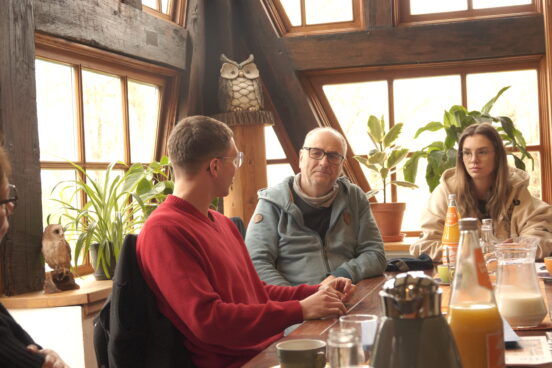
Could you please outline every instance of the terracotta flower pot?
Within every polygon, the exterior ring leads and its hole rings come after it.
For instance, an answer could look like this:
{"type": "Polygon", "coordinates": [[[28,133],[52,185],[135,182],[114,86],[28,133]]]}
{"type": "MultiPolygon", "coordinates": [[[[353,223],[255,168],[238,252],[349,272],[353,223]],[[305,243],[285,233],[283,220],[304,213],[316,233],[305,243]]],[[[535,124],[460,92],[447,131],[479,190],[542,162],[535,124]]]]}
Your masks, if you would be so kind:
{"type": "Polygon", "coordinates": [[[399,242],[403,240],[405,234],[401,232],[402,221],[404,213],[406,207],[406,203],[399,202],[383,203],[378,203],[370,202],[371,209],[381,234],[384,242],[399,242]]]}

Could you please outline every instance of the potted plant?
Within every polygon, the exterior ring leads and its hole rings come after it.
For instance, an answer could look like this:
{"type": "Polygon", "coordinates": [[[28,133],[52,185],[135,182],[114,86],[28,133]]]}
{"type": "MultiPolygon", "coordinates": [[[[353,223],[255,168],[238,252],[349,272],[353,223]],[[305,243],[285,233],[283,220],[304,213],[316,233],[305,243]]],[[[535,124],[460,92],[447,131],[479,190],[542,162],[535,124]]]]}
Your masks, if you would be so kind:
{"type": "Polygon", "coordinates": [[[168,193],[172,193],[173,183],[166,169],[168,165],[168,159],[164,158],[159,162],[153,162],[149,165],[134,164],[123,173],[114,173],[115,162],[109,165],[103,178],[94,178],[77,164],[71,163],[82,175],[75,180],[64,181],[57,184],[52,192],[62,185],[62,191],[73,190],[69,200],[52,199],[61,205],[59,211],[61,215],[59,221],[66,219],[71,220],[67,226],[67,233],[76,238],[74,260],[75,266],[82,257],[90,255],[92,265],[97,279],[111,279],[125,235],[138,232],[145,220],[157,205],[162,202],[168,193]],[[87,203],[81,208],[74,206],[74,199],[82,191],[87,197],[87,203]]]}
{"type": "Polygon", "coordinates": [[[395,145],[403,127],[403,123],[398,123],[386,132],[383,116],[379,119],[372,115],[368,118],[367,128],[367,132],[375,148],[369,151],[367,157],[361,156],[354,156],[355,159],[377,174],[381,182],[379,187],[373,189],[366,193],[369,198],[375,195],[380,191],[383,191],[383,203],[371,202],[371,208],[384,241],[402,241],[404,234],[401,233],[402,219],[406,204],[398,202],[387,202],[387,186],[392,185],[401,186],[409,188],[418,188],[415,184],[410,182],[404,181],[393,180],[391,175],[397,171],[399,165],[406,157],[408,153],[408,149],[395,145]]]}
{"type": "Polygon", "coordinates": [[[427,159],[426,180],[431,193],[439,183],[442,173],[446,170],[455,166],[459,139],[464,129],[473,124],[487,122],[494,124],[501,136],[506,147],[510,147],[522,153],[520,158],[511,152],[507,152],[513,157],[516,167],[525,170],[524,159],[528,158],[533,162],[532,156],[526,149],[526,142],[521,132],[515,128],[514,124],[510,118],[505,116],[494,117],[490,115],[490,111],[497,100],[510,86],[503,88],[490,100],[486,103],[480,111],[468,111],[464,106],[454,105],[444,113],[443,122],[431,122],[416,131],[415,138],[426,131],[444,131],[444,139],[430,144],[419,151],[413,152],[403,167],[404,179],[413,183],[416,178],[419,159],[427,159]]]}

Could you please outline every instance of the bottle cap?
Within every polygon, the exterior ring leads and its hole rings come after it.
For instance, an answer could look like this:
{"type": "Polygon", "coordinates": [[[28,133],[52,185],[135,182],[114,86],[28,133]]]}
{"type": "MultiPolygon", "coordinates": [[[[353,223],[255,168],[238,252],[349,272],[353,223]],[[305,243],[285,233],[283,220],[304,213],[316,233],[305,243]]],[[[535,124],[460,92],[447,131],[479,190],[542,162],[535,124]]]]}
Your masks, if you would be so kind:
{"type": "Polygon", "coordinates": [[[456,194],[452,193],[448,194],[448,200],[456,200],[456,194]]]}
{"type": "Polygon", "coordinates": [[[464,219],[460,219],[459,224],[460,230],[477,230],[477,224],[478,220],[475,218],[462,218],[464,219]]]}
{"type": "Polygon", "coordinates": [[[386,282],[380,294],[385,315],[392,318],[407,319],[424,318],[437,316],[441,315],[441,291],[438,284],[430,277],[420,272],[410,272],[399,274],[394,278],[386,282]]]}

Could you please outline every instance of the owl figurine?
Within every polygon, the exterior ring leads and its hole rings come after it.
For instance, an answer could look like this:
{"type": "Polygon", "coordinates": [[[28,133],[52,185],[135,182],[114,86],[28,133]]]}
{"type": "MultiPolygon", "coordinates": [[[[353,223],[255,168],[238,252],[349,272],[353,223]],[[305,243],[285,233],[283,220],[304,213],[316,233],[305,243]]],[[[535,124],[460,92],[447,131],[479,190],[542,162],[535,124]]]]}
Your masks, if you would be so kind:
{"type": "Polygon", "coordinates": [[[220,109],[224,112],[251,111],[257,111],[263,109],[263,98],[262,89],[260,85],[259,71],[253,61],[254,57],[252,54],[244,61],[240,63],[228,59],[223,53],[220,58],[223,63],[220,72],[218,96],[220,109]]]}
{"type": "Polygon", "coordinates": [[[70,270],[71,256],[71,250],[69,245],[64,236],[64,229],[62,225],[58,224],[47,225],[44,231],[42,239],[42,252],[45,261],[52,270],[46,274],[44,285],[44,289],[46,293],[51,293],[66,290],[78,289],[79,285],[75,283],[73,275],[70,270]]]}

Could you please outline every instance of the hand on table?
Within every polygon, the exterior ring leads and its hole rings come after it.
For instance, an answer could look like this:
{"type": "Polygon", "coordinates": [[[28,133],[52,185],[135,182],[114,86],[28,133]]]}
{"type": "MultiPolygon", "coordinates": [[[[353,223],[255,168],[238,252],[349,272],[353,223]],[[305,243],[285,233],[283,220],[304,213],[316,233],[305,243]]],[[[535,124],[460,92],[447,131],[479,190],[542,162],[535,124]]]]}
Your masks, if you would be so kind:
{"type": "Polygon", "coordinates": [[[327,287],[321,286],[317,292],[299,302],[301,306],[304,320],[312,319],[316,319],[332,315],[342,315],[346,313],[346,308],[341,299],[342,294],[331,287],[327,287]]]}
{"type": "Polygon", "coordinates": [[[342,277],[336,277],[331,275],[321,282],[319,290],[325,288],[333,288],[337,292],[340,297],[341,301],[347,301],[352,295],[355,291],[356,287],[350,279],[342,277]]]}
{"type": "Polygon", "coordinates": [[[32,344],[27,346],[27,350],[44,356],[45,358],[42,368],[70,368],[59,356],[55,351],[48,349],[39,349],[36,345],[32,344]]]}

